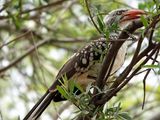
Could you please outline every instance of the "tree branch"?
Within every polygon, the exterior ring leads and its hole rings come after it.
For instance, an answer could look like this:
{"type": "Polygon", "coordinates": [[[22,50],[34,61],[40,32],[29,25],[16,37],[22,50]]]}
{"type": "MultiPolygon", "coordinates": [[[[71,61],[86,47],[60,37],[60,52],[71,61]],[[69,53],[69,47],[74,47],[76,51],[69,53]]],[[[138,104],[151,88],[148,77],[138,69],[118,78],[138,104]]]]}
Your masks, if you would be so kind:
{"type": "MultiPolygon", "coordinates": [[[[110,70],[111,72],[110,68],[112,68],[111,64],[114,65],[112,64],[113,62],[113,61],[117,54],[119,49],[122,45],[124,42],[125,41],[120,41],[116,42],[116,40],[112,45],[108,51],[107,55],[106,55],[102,64],[102,68],[100,72],[96,81],[96,85],[101,89],[103,89],[104,86],[106,81],[108,78],[110,74],[110,70]]],[[[139,20],[140,21],[135,21],[130,24],[126,29],[121,32],[121,34],[120,34],[118,39],[127,39],[129,37],[128,33],[130,33],[130,34],[134,32],[137,29],[143,26],[142,22],[139,20]]],[[[92,100],[95,104],[98,99],[99,98],[93,98],[93,100],[92,100]]],[[[98,92],[99,91],[95,89],[94,91],[94,95],[96,95],[98,92]]]]}
{"type": "MultiPolygon", "coordinates": [[[[113,96],[115,96],[117,92],[118,92],[131,80],[134,76],[141,68],[141,67],[147,63],[151,56],[153,56],[155,52],[159,49],[160,49],[160,44],[158,44],[155,48],[150,54],[149,57],[148,57],[136,68],[128,78],[124,81],[124,80],[120,83],[119,87],[115,88],[112,92],[112,89],[110,93],[105,95],[105,97],[102,97],[104,98],[100,100],[96,103],[100,104],[103,104],[110,100],[113,96]]],[[[121,80],[121,77],[118,77],[116,80],[116,81],[121,80]]]]}
{"type": "MultiPolygon", "coordinates": [[[[53,2],[46,5],[41,6],[31,9],[22,11],[18,14],[20,15],[28,13],[35,11],[39,11],[47,8],[59,5],[63,3],[64,2],[66,2],[66,0],[59,0],[54,2],[53,2]]],[[[6,16],[0,16],[0,19],[7,19],[11,17],[8,15],[6,16]]],[[[2,9],[3,11],[7,6],[2,9]]]]}
{"type": "Polygon", "coordinates": [[[91,20],[93,24],[99,33],[101,34],[101,32],[96,23],[95,23],[91,14],[91,12],[89,8],[88,0],[85,0],[86,7],[91,20]]]}
{"type": "Polygon", "coordinates": [[[78,40],[69,40],[71,41],[67,40],[69,41],[63,40],[49,39],[46,40],[43,40],[38,43],[35,45],[31,47],[22,55],[18,58],[14,60],[8,65],[0,69],[0,73],[1,73],[7,70],[13,66],[15,65],[22,60],[27,56],[29,55],[38,48],[46,44],[50,44],[54,43],[56,45],[54,46],[61,47],[57,45],[59,44],[56,43],[76,43],[81,42],[79,43],[84,42],[86,41],[78,40]]]}

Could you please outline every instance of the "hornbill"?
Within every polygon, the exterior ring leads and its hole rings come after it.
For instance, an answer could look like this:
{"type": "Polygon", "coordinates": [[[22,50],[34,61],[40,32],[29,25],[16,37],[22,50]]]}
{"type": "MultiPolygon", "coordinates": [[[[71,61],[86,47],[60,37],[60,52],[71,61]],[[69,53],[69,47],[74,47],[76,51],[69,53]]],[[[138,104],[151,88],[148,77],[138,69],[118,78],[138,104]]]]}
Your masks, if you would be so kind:
{"type": "MultiPolygon", "coordinates": [[[[90,43],[85,46],[73,55],[62,67],[56,77],[54,82],[46,92],[30,111],[25,117],[24,120],[36,120],[43,112],[51,102],[53,100],[54,102],[58,102],[66,99],[61,95],[57,89],[56,89],[58,85],[62,85],[63,80],[63,76],[66,76],[68,80],[73,80],[78,84],[85,90],[85,89],[89,83],[93,83],[96,81],[99,71],[101,70],[103,57],[102,52],[104,55],[104,51],[109,48],[107,47],[109,46],[107,41],[106,38],[99,38],[98,40],[94,40],[90,43]]],[[[106,27],[110,27],[114,24],[116,23],[119,27],[121,29],[117,30],[113,30],[110,34],[109,38],[108,39],[116,40],[117,39],[120,32],[120,30],[122,30],[130,23],[135,20],[139,19],[141,15],[145,14],[146,13],[142,10],[134,9],[118,9],[111,12],[107,15],[104,18],[104,22],[106,26],[106,27]]],[[[119,50],[114,62],[112,69],[111,74],[118,70],[122,65],[124,62],[127,46],[126,42],[124,42],[124,43],[119,50]]]]}

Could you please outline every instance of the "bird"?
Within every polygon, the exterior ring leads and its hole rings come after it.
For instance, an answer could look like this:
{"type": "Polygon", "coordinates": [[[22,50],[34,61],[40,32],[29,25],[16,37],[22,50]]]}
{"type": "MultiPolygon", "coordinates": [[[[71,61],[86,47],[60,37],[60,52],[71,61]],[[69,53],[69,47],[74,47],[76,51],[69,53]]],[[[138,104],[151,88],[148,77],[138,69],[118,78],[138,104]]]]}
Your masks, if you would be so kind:
{"type": "MultiPolygon", "coordinates": [[[[23,120],[34,120],[38,119],[51,102],[51,101],[58,102],[65,100],[66,100],[60,93],[57,89],[57,86],[61,86],[63,81],[64,76],[69,80],[73,80],[85,90],[89,83],[95,83],[96,80],[98,76],[99,71],[101,70],[103,58],[104,58],[106,49],[111,46],[107,43],[107,42],[106,38],[102,37],[100,38],[92,41],[83,47],[78,51],[62,66],[57,75],[53,83],[48,89],[46,92],[34,106],[28,113],[24,118],[23,120]]],[[[114,24],[117,23],[117,24],[120,30],[118,30],[115,30],[110,33],[108,39],[111,39],[116,41],[118,38],[118,34],[120,34],[120,31],[121,29],[122,30],[128,25],[132,22],[138,19],[140,19],[140,17],[146,13],[142,10],[138,9],[120,8],[122,9],[117,9],[110,12],[105,16],[103,22],[104,20],[105,27],[110,27],[114,24]]],[[[119,50],[114,62],[111,74],[116,72],[116,71],[120,69],[124,62],[127,49],[127,44],[124,43],[119,50]]],[[[80,91],[76,93],[80,95],[80,91]]]]}

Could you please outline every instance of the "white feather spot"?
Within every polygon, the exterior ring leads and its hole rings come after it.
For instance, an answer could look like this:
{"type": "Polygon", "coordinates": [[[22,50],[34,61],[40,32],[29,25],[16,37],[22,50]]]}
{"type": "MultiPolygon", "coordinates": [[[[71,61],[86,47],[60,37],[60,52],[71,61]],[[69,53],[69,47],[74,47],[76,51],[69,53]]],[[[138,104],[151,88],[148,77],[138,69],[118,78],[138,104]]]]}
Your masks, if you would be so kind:
{"type": "Polygon", "coordinates": [[[97,41],[95,45],[98,46],[99,45],[97,41]]]}
{"type": "Polygon", "coordinates": [[[87,46],[84,47],[87,48],[88,48],[88,44],[87,46]]]}
{"type": "Polygon", "coordinates": [[[99,55],[97,54],[99,53],[95,52],[95,56],[99,55]]]}
{"type": "Polygon", "coordinates": [[[90,53],[90,56],[93,57],[95,55],[92,53],[90,53]]]}
{"type": "Polygon", "coordinates": [[[79,69],[83,72],[85,69],[83,68],[79,69]]]}
{"type": "Polygon", "coordinates": [[[79,53],[77,53],[76,56],[79,56],[79,53]]]}
{"type": "Polygon", "coordinates": [[[90,48],[90,51],[93,51],[93,48],[90,48]]]}
{"type": "Polygon", "coordinates": [[[86,58],[82,58],[82,64],[87,64],[87,59],[86,58]]]}
{"type": "Polygon", "coordinates": [[[101,45],[98,45],[98,48],[101,48],[101,45]]]}
{"type": "Polygon", "coordinates": [[[79,71],[80,69],[80,67],[78,67],[77,66],[76,71],[79,71]]]}
{"type": "Polygon", "coordinates": [[[93,57],[90,56],[89,59],[91,62],[93,59],[93,57]]]}
{"type": "Polygon", "coordinates": [[[74,66],[76,68],[78,64],[77,65],[77,61],[74,66]]]}
{"type": "Polygon", "coordinates": [[[105,47],[107,45],[104,43],[101,45],[105,47]]]}

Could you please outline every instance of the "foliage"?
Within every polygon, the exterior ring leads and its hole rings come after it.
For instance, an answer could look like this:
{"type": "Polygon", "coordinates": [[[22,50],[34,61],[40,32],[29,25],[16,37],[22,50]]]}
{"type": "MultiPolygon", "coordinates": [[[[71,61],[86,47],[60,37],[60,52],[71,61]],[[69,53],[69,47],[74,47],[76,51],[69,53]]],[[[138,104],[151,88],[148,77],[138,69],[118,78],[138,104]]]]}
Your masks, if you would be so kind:
{"type": "MultiPolygon", "coordinates": [[[[0,57],[0,119],[7,120],[11,119],[15,120],[23,118],[33,105],[45,92],[49,86],[53,83],[54,79],[60,68],[73,53],[90,41],[97,38],[102,35],[98,33],[96,28],[90,20],[88,12],[84,0],[8,0],[2,0],[0,8],[0,50],[1,48],[0,57]]],[[[118,95],[106,104],[107,107],[101,108],[97,108],[96,112],[100,113],[99,120],[106,119],[120,119],[124,120],[137,119],[137,120],[148,119],[148,114],[151,118],[154,109],[158,114],[160,95],[159,80],[160,68],[158,63],[151,65],[149,61],[146,65],[142,66],[142,71],[149,69],[151,70],[150,75],[146,81],[146,100],[144,110],[141,110],[143,98],[143,87],[142,82],[144,74],[135,76],[134,79],[121,90],[118,95]]],[[[89,113],[96,116],[92,110],[96,107],[89,104],[91,99],[90,93],[93,88],[99,89],[95,86],[89,85],[86,91],[79,95],[73,94],[74,86],[79,87],[73,80],[69,88],[61,87],[57,87],[64,97],[68,99],[76,105],[79,109],[71,107],[67,107],[60,110],[61,103],[57,103],[50,107],[42,117],[42,119],[57,119],[57,112],[62,119],[70,119],[78,116],[79,115],[85,115],[89,113]],[[64,111],[66,110],[70,111],[69,116],[64,116],[64,111]]],[[[125,1],[111,0],[89,0],[89,8],[95,22],[104,37],[108,38],[110,32],[117,28],[116,24],[110,28],[106,28],[103,21],[103,17],[110,11],[119,8],[126,7],[130,7],[125,1]]],[[[146,0],[138,3],[138,8],[148,11],[152,18],[160,13],[159,5],[160,5],[158,0],[146,0]]],[[[135,43],[130,45],[124,66],[125,67],[128,63],[135,50],[135,43]]],[[[157,25],[154,32],[153,39],[154,42],[160,42],[160,27],[157,25]]],[[[144,17],[140,17],[146,29],[150,23],[144,17]]],[[[146,43],[144,39],[141,49],[145,48],[146,43]]],[[[121,70],[117,72],[117,77],[121,71],[121,70]]],[[[63,106],[66,104],[62,102],[63,106]]],[[[137,32],[141,34],[141,31],[137,32]]],[[[103,93],[105,91],[99,91],[103,93]]]]}
{"type": "Polygon", "coordinates": [[[92,99],[90,95],[91,93],[91,89],[92,91],[94,87],[100,91],[100,93],[104,92],[99,90],[101,89],[97,88],[99,87],[89,84],[86,90],[87,91],[83,91],[83,90],[79,85],[74,82],[74,80],[69,81],[69,84],[66,77],[64,77],[63,81],[62,86],[57,86],[58,91],[60,92],[62,96],[73,103],[79,110],[76,111],[76,117],[74,118],[78,118],[79,116],[83,116],[82,117],[86,115],[93,116],[98,120],[109,120],[114,119],[131,120],[131,118],[128,114],[127,112],[122,112],[121,105],[122,104],[118,104],[118,106],[108,107],[97,107],[90,103],[91,99],[92,99]],[[75,92],[75,87],[79,89],[82,93],[79,95],[75,94],[78,92],[75,92]],[[68,86],[68,84],[71,85],[67,88],[66,86],[68,86]],[[98,118],[97,116],[98,114],[98,118]]]}

